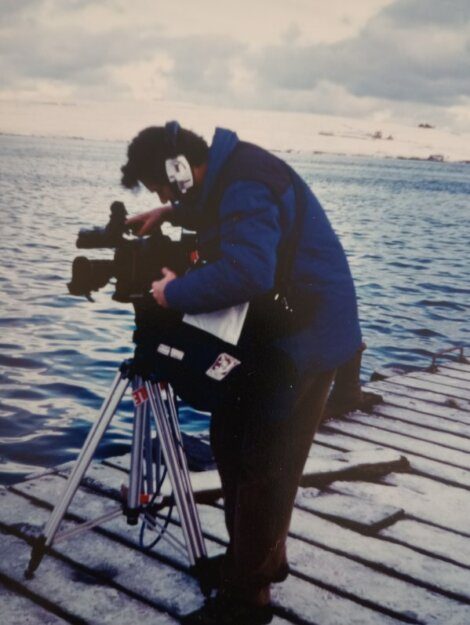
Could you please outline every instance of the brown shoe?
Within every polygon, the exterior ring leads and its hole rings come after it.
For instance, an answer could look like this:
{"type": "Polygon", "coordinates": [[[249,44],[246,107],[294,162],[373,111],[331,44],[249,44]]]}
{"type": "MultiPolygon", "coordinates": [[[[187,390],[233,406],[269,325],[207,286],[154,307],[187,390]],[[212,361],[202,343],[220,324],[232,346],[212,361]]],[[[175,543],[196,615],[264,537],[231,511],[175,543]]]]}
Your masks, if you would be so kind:
{"type": "Polygon", "coordinates": [[[273,611],[271,605],[260,606],[249,604],[233,598],[218,595],[213,599],[208,599],[201,608],[181,618],[182,625],[266,625],[271,622],[273,615],[273,611]]]}
{"type": "Polygon", "coordinates": [[[322,421],[340,417],[350,412],[357,410],[364,412],[370,412],[374,405],[381,403],[383,399],[381,395],[375,393],[363,391],[358,392],[347,396],[340,397],[333,392],[330,396],[325,407],[324,412],[322,417],[322,421]]]}
{"type": "MultiPolygon", "coordinates": [[[[226,556],[225,553],[202,560],[198,565],[199,566],[191,568],[191,574],[198,579],[202,588],[207,591],[219,589],[221,585],[222,573],[222,568],[226,556]]],[[[272,579],[272,583],[277,583],[285,581],[290,572],[289,566],[287,563],[283,563],[272,579]]]]}

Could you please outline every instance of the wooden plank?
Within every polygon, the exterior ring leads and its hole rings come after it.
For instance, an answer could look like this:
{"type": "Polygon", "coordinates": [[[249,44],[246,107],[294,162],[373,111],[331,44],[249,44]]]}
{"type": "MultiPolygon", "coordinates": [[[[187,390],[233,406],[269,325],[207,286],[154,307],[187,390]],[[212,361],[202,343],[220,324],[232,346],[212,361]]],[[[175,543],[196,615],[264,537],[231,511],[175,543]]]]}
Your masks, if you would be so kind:
{"type": "Polygon", "coordinates": [[[436,404],[469,412],[470,405],[468,401],[451,397],[445,394],[410,387],[396,382],[397,377],[393,377],[393,383],[390,378],[384,381],[376,381],[368,383],[365,388],[377,392],[387,391],[407,396],[412,399],[417,399],[436,404]]]}
{"type": "Polygon", "coordinates": [[[423,380],[432,382],[449,388],[450,392],[453,389],[468,391],[470,390],[470,375],[468,381],[460,378],[456,379],[438,372],[434,373],[430,373],[425,371],[412,371],[406,374],[408,378],[415,378],[418,380],[423,380]]]}
{"type": "Polygon", "coordinates": [[[414,377],[411,375],[400,375],[387,378],[387,382],[408,387],[414,389],[418,389],[444,395],[449,398],[454,399],[459,399],[465,402],[464,405],[469,405],[470,395],[470,391],[465,389],[466,388],[454,389],[442,384],[436,380],[437,374],[433,374],[429,373],[424,380],[414,377]]]}
{"type": "Polygon", "coordinates": [[[40,575],[27,582],[24,578],[24,571],[29,560],[30,546],[22,539],[9,535],[2,535],[2,557],[0,561],[0,573],[27,589],[41,599],[53,603],[76,619],[81,619],[83,623],[103,624],[120,623],[120,625],[148,624],[175,625],[177,621],[131,597],[106,583],[79,573],[71,566],[51,557],[45,558],[41,565],[40,575]]]}
{"type": "Polygon", "coordinates": [[[68,622],[24,596],[19,595],[9,588],[7,588],[0,582],[0,616],[2,625],[63,625],[68,622]]]}
{"type": "Polygon", "coordinates": [[[444,485],[425,477],[408,474],[392,474],[383,478],[382,483],[376,483],[356,481],[352,482],[342,481],[335,482],[331,487],[334,491],[393,506],[402,507],[408,515],[420,520],[462,533],[470,535],[469,519],[470,515],[470,499],[466,490],[455,487],[444,485]]]}
{"type": "MultiPolygon", "coordinates": [[[[444,485],[432,479],[423,476],[408,474],[405,480],[402,474],[395,472],[383,477],[381,481],[401,489],[406,489],[411,491],[428,497],[434,508],[436,508],[435,499],[438,498],[442,500],[444,492],[445,505],[447,508],[447,516],[444,512],[444,518],[449,517],[449,510],[452,510],[452,516],[456,517],[461,517],[466,515],[468,520],[470,517],[470,498],[467,491],[458,487],[444,485]],[[453,507],[459,508],[454,512],[453,507]]],[[[470,536],[470,525],[467,524],[467,532],[470,536]]]]}
{"type": "Polygon", "coordinates": [[[309,513],[301,510],[295,509],[290,530],[292,535],[351,558],[368,565],[376,567],[381,571],[424,585],[430,589],[470,603],[470,574],[461,567],[420,553],[403,545],[396,544],[371,536],[365,536],[309,513]]]}
{"type": "MultiPolygon", "coordinates": [[[[126,475],[121,471],[110,468],[98,462],[92,462],[83,479],[82,484],[95,491],[106,495],[119,501],[122,499],[122,491],[123,487],[127,487],[128,479],[126,475]]],[[[68,477],[69,471],[60,473],[65,477],[68,477]]]]}
{"type": "MultiPolygon", "coordinates": [[[[386,449],[386,446],[382,446],[371,442],[365,441],[326,429],[323,425],[316,433],[314,443],[310,449],[309,456],[315,456],[316,451],[319,447],[325,445],[338,447],[343,453],[364,453],[367,451],[382,451],[386,449]]],[[[329,423],[334,423],[337,421],[332,421],[329,423]]]]}
{"type": "Polygon", "coordinates": [[[470,388],[470,379],[466,385],[465,380],[457,380],[441,374],[437,373],[421,372],[420,371],[407,373],[407,377],[413,379],[421,380],[442,386],[443,389],[446,388],[448,393],[459,398],[461,396],[468,399],[470,388]]]}
{"type": "Polygon", "coordinates": [[[467,537],[463,537],[450,531],[424,523],[418,521],[405,519],[399,521],[393,525],[381,530],[380,535],[398,542],[420,550],[431,555],[445,558],[454,563],[465,566],[470,568],[470,542],[467,537]]]}
{"type": "Polygon", "coordinates": [[[351,453],[328,458],[319,458],[314,455],[308,458],[300,484],[304,486],[320,486],[344,476],[344,479],[357,479],[362,476],[377,477],[395,470],[406,470],[409,466],[405,457],[398,453],[387,450],[375,450],[351,453]]]}
{"type": "MultiPolygon", "coordinates": [[[[470,364],[469,362],[463,363],[461,363],[453,361],[446,361],[439,364],[439,367],[442,367],[457,370],[457,371],[470,373],[470,364]]],[[[468,362],[468,357],[467,360],[468,362]]]]}
{"type": "Polygon", "coordinates": [[[429,477],[437,480],[447,485],[470,489],[470,474],[467,470],[454,467],[441,462],[418,456],[413,456],[407,451],[407,458],[410,462],[410,466],[418,473],[425,477],[429,477]]]}
{"type": "Polygon", "coordinates": [[[306,489],[300,488],[296,498],[296,506],[355,530],[372,534],[402,518],[404,513],[403,509],[392,506],[379,504],[351,496],[331,493],[322,493],[317,491],[314,497],[316,489],[306,489]]]}
{"type": "MultiPolygon", "coordinates": [[[[36,496],[38,495],[39,485],[43,488],[47,488],[50,495],[52,491],[57,492],[57,488],[55,486],[53,482],[51,485],[51,481],[61,479],[56,476],[51,476],[48,478],[44,478],[41,480],[37,480],[35,485],[33,481],[22,485],[23,489],[27,488],[27,491],[36,496]]],[[[77,510],[83,511],[84,508],[83,501],[76,501],[77,510]]],[[[320,577],[323,575],[323,572],[318,570],[316,564],[314,559],[312,564],[320,577]]],[[[83,495],[82,499],[87,499],[88,497],[92,497],[92,495],[83,495]]],[[[204,521],[203,524],[204,527],[204,521]]]]}
{"type": "MultiPolygon", "coordinates": [[[[435,459],[430,459],[419,456],[407,450],[406,457],[412,469],[422,474],[442,481],[447,483],[465,488],[470,489],[470,473],[466,470],[451,466],[435,459]]],[[[315,453],[314,451],[318,444],[333,445],[344,450],[352,450],[377,449],[377,444],[360,438],[334,431],[328,431],[321,429],[316,435],[316,444],[312,447],[311,454],[315,453]]],[[[382,448],[387,448],[387,444],[382,444],[382,448]]]]}
{"type": "MultiPolygon", "coordinates": [[[[163,540],[149,553],[142,553],[137,547],[137,528],[128,526],[122,516],[105,524],[109,539],[93,531],[88,531],[67,541],[54,546],[54,550],[82,566],[96,569],[99,574],[110,572],[114,584],[121,585],[147,601],[167,610],[174,616],[185,614],[202,604],[202,596],[195,580],[185,573],[166,565],[155,558],[155,554],[164,556],[169,560],[186,568],[188,564],[186,556],[175,550],[163,540]],[[111,539],[113,537],[128,540],[129,548],[111,539]]],[[[16,503],[0,506],[0,523],[13,529],[30,534],[32,529],[40,527],[49,516],[49,512],[36,506],[32,502],[9,491],[9,496],[17,496],[16,503]],[[24,524],[17,524],[22,517],[29,520],[24,524]]],[[[112,502],[79,488],[70,507],[71,512],[83,522],[105,513],[112,502]]],[[[16,489],[50,505],[56,498],[58,489],[64,481],[60,476],[47,476],[36,481],[18,484],[16,489]]],[[[206,539],[209,557],[221,552],[222,546],[206,539]]],[[[288,621],[276,615],[272,625],[288,625],[288,621]]],[[[174,525],[170,530],[183,542],[182,531],[174,525]]],[[[50,557],[46,556],[36,576],[41,576],[44,564],[50,557]]],[[[126,625],[127,621],[118,620],[119,625],[126,625]]],[[[155,623],[159,623],[156,617],[158,613],[154,612],[155,623]]],[[[69,521],[66,526],[73,526],[69,521]]]]}
{"type": "MultiPolygon", "coordinates": [[[[324,610],[328,611],[328,602],[334,602],[336,606],[338,598],[334,595],[326,595],[324,591],[320,591],[318,606],[314,600],[310,605],[310,613],[305,612],[305,617],[310,615],[310,619],[315,617],[311,615],[323,614],[324,610]],[[317,609],[313,610],[312,605],[317,609]]],[[[423,619],[422,622],[435,622],[446,623],[446,625],[452,622],[463,624],[462,615],[459,611],[460,606],[457,602],[451,610],[448,605],[446,610],[441,606],[440,610],[441,616],[440,620],[431,620],[427,621],[423,619]],[[442,614],[447,614],[447,618],[451,616],[450,620],[445,620],[442,614]],[[460,620],[452,620],[453,618],[457,618],[460,614],[460,620]]],[[[384,592],[384,596],[392,595],[392,598],[396,601],[400,596],[401,600],[406,595],[408,601],[416,606],[416,601],[413,593],[418,590],[421,592],[428,592],[421,589],[417,589],[413,586],[413,590],[410,595],[410,589],[402,590],[402,597],[397,593],[384,592]]],[[[318,568],[316,558],[308,557],[307,559],[310,563],[310,565],[317,573],[320,583],[324,573],[323,567],[318,568]]],[[[382,589],[390,587],[386,584],[382,583],[378,584],[371,584],[369,578],[362,577],[362,583],[367,590],[373,587],[382,589]]],[[[299,609],[297,604],[300,599],[297,596],[299,586],[296,582],[295,585],[292,589],[291,602],[296,609],[299,609]]],[[[329,568],[333,577],[337,577],[337,572],[344,570],[342,565],[336,568],[332,567],[329,568]]],[[[345,622],[349,623],[356,622],[370,622],[369,618],[363,621],[357,620],[344,620],[349,617],[342,615],[343,620],[335,621],[338,622],[345,622]]],[[[429,601],[423,601],[422,606],[433,606],[432,598],[434,597],[433,593],[429,593],[429,601]]],[[[312,588],[307,586],[302,593],[305,597],[305,592],[308,592],[307,596],[311,596],[312,588]]],[[[83,502],[77,501],[77,508],[83,511],[83,502]]],[[[281,608],[285,608],[285,602],[283,597],[282,602],[281,608]]],[[[48,484],[46,480],[39,480],[44,485],[48,484]]],[[[356,575],[351,576],[357,579],[359,583],[360,577],[356,575]]],[[[392,580],[395,582],[399,582],[405,586],[405,583],[398,580],[392,580]]],[[[383,622],[380,620],[376,620],[371,621],[374,623],[383,622]]],[[[305,550],[305,544],[301,550],[303,553],[305,550]]],[[[358,619],[363,618],[363,614],[361,614],[358,619]]],[[[86,498],[94,496],[92,495],[87,495],[86,498]]],[[[437,609],[436,612],[439,617],[439,612],[437,609]]],[[[355,612],[352,612],[353,619],[355,612]]],[[[56,487],[53,492],[57,492],[56,487]]],[[[319,591],[315,587],[314,591],[319,591]]],[[[29,484],[30,489],[33,485],[29,484]]],[[[47,487],[50,489],[51,484],[47,487]]],[[[304,610],[307,610],[306,605],[304,610]]],[[[380,619],[381,615],[377,616],[380,619]]],[[[322,620],[322,625],[325,621],[322,620]]],[[[55,477],[56,480],[60,478],[55,477]]],[[[15,517],[17,522],[19,520],[15,517]]],[[[337,529],[341,529],[336,526],[337,529]]],[[[314,622],[318,622],[316,619],[314,622]]]]}
{"type": "MultiPolygon", "coordinates": [[[[470,427],[459,435],[433,430],[429,425],[416,424],[409,421],[406,423],[389,415],[384,416],[375,413],[371,415],[359,412],[355,412],[347,415],[345,421],[352,422],[356,422],[393,432],[405,435],[419,440],[428,441],[447,448],[466,453],[470,453],[470,427]]],[[[440,454],[445,454],[444,449],[440,454]]]]}
{"type": "Polygon", "coordinates": [[[441,375],[445,376],[453,380],[462,380],[466,382],[470,383],[470,371],[467,372],[448,367],[443,365],[439,365],[437,371],[441,375]]]}
{"type": "MultiPolygon", "coordinates": [[[[173,571],[173,581],[151,566],[150,557],[137,551],[126,549],[121,545],[111,542],[111,552],[104,546],[105,538],[93,532],[88,532],[65,543],[61,543],[54,548],[74,561],[92,568],[105,566],[113,573],[113,583],[119,583],[148,600],[158,597],[158,602],[168,604],[168,610],[177,613],[182,611],[181,604],[187,605],[189,596],[196,594],[196,599],[201,600],[194,588],[196,582],[187,576],[181,581],[181,572],[173,571]]],[[[348,613],[353,617],[351,622],[373,624],[377,623],[396,624],[396,620],[358,605],[299,579],[289,579],[274,595],[274,603],[280,614],[293,615],[307,623],[317,623],[316,616],[319,612],[325,613],[325,623],[340,622],[334,619],[345,619],[348,613]],[[331,611],[327,614],[327,608],[332,606],[331,611]]],[[[278,617],[272,622],[278,625],[288,625],[284,619],[278,617]]],[[[226,537],[222,514],[220,518],[221,527],[219,532],[226,537]]],[[[24,508],[22,513],[26,518],[31,518],[31,511],[24,508]]],[[[46,557],[41,565],[40,574],[46,561],[52,559],[46,557]]],[[[82,493],[84,498],[94,495],[82,493]]],[[[77,505],[78,510],[83,510],[83,505],[77,505]]],[[[47,481],[41,480],[43,487],[47,481]]],[[[38,488],[34,494],[38,496],[38,488]]],[[[18,506],[8,505],[13,508],[18,506]]]]}
{"type": "MultiPolygon", "coordinates": [[[[294,575],[300,575],[314,584],[318,584],[343,595],[353,598],[379,610],[388,611],[397,616],[429,625],[462,625],[465,621],[464,617],[468,612],[468,606],[410,582],[398,578],[385,572],[370,567],[345,554],[341,555],[330,549],[328,544],[326,548],[306,542],[301,538],[289,535],[287,544],[290,566],[294,575]]],[[[329,528],[323,532],[330,539],[338,531],[343,543],[353,545],[359,534],[318,518],[307,512],[296,509],[294,513],[294,532],[302,532],[312,523],[311,531],[307,534],[309,540],[315,533],[315,527],[329,528]]],[[[227,535],[222,524],[223,512],[211,506],[201,506],[200,510],[203,526],[208,534],[220,540],[227,539],[227,535]]],[[[386,550],[388,545],[379,539],[371,543],[366,541],[366,545],[374,551],[376,542],[386,550]]],[[[324,621],[319,618],[324,612],[314,612],[317,617],[316,623],[323,625],[324,621]]],[[[353,621],[347,616],[346,620],[337,621],[349,625],[353,621]]],[[[390,561],[395,565],[401,553],[390,561]]],[[[405,549],[406,554],[412,553],[405,549]]]]}
{"type": "MultiPolygon", "coordinates": [[[[81,483],[96,492],[101,493],[118,501],[122,501],[122,490],[127,488],[128,479],[127,473],[120,469],[116,469],[110,464],[103,464],[99,462],[93,462],[90,466],[81,483]]],[[[205,502],[214,500],[221,496],[221,488],[220,477],[217,471],[211,470],[212,471],[195,472],[191,472],[190,476],[193,492],[197,501],[205,502]]],[[[168,478],[164,484],[162,489],[162,493],[165,497],[171,494],[171,488],[168,478]]],[[[68,472],[61,472],[62,477],[67,477],[68,472]]]]}
{"type": "MultiPolygon", "coordinates": [[[[393,393],[386,390],[381,391],[384,401],[380,406],[387,405],[401,407],[425,414],[469,425],[470,423],[470,412],[450,407],[446,405],[439,405],[422,400],[410,397],[406,393],[406,388],[403,393],[403,387],[390,385],[393,387],[393,393]]],[[[376,408],[380,405],[377,405],[373,408],[376,408]]]]}
{"type": "MultiPolygon", "coordinates": [[[[147,563],[156,556],[184,568],[188,566],[187,556],[176,550],[164,539],[146,555],[144,566],[136,563],[127,567],[127,572],[133,577],[125,580],[127,587],[141,593],[144,585],[145,598],[155,602],[157,598],[161,604],[167,606],[168,610],[187,613],[201,603],[201,596],[193,579],[180,571],[172,569],[168,576],[168,568],[163,565],[160,558],[151,566],[147,563]],[[188,605],[191,600],[195,605],[188,605]],[[158,564],[158,572],[154,569],[158,564]]],[[[83,564],[90,565],[89,557],[93,558],[97,554],[103,554],[103,535],[95,535],[96,530],[84,533],[83,537],[75,537],[64,543],[57,544],[54,549],[83,564]],[[89,540],[92,535],[98,542],[97,550],[88,543],[84,547],[82,540],[89,540]],[[90,555],[90,551],[96,554],[90,555]]],[[[114,502],[80,488],[77,492],[70,506],[70,512],[82,522],[88,521],[107,512],[114,507],[114,502]]],[[[44,503],[53,505],[65,481],[63,477],[56,475],[48,475],[36,480],[25,482],[15,485],[15,490],[44,503]]],[[[114,582],[120,581],[114,571],[119,570],[122,553],[121,541],[125,540],[131,548],[136,549],[138,529],[127,525],[122,516],[105,524],[106,536],[120,540],[112,544],[118,560],[113,568],[114,582]]],[[[50,513],[31,504],[31,508],[23,516],[29,520],[22,528],[18,526],[19,515],[17,506],[0,506],[0,521],[28,532],[35,528],[35,533],[50,513]],[[3,513],[12,509],[12,515],[9,520],[3,513]]],[[[206,546],[209,556],[218,555],[223,549],[221,545],[206,538],[206,546]]],[[[172,525],[171,531],[180,541],[184,542],[182,531],[178,526],[172,525]]],[[[272,621],[272,625],[288,625],[288,621],[276,615],[272,621]]],[[[109,569],[115,554],[101,558],[109,569]]],[[[138,557],[142,557],[141,551],[136,551],[138,557]]]]}
{"type": "MultiPolygon", "coordinates": [[[[105,497],[80,488],[76,493],[69,508],[69,512],[76,520],[87,521],[97,518],[116,508],[116,504],[105,497]]],[[[64,478],[59,476],[45,476],[36,480],[20,483],[14,486],[11,490],[19,493],[52,507],[56,502],[59,494],[62,490],[65,483],[64,478]]],[[[117,518],[107,523],[101,527],[108,535],[116,537],[132,548],[137,548],[139,528],[127,524],[123,516],[117,518]]],[[[160,541],[156,547],[152,550],[152,554],[159,557],[161,561],[169,563],[185,570],[188,566],[187,556],[174,548],[166,541],[160,541]]],[[[210,555],[215,555],[220,552],[220,546],[216,545],[209,541],[206,546],[210,555]]],[[[182,533],[176,526],[173,532],[180,541],[185,542],[182,533]]],[[[173,516],[177,519],[177,515],[175,511],[173,516]]]]}
{"type": "MultiPolygon", "coordinates": [[[[216,469],[216,464],[211,449],[208,431],[195,434],[188,434],[184,432],[181,433],[184,448],[189,468],[191,472],[198,472],[216,469]]],[[[130,470],[130,454],[126,454],[118,457],[103,460],[103,463],[128,471],[130,470]]]]}
{"type": "MultiPolygon", "coordinates": [[[[307,460],[301,483],[304,486],[317,486],[326,484],[337,479],[356,479],[367,476],[380,476],[395,470],[403,470],[409,468],[406,459],[397,452],[384,450],[349,454],[333,454],[313,456],[307,460]]],[[[109,471],[96,463],[90,467],[85,483],[89,486],[117,497],[121,483],[125,480],[122,473],[115,472],[113,468],[119,465],[122,469],[129,465],[129,459],[124,457],[121,462],[113,460],[107,462],[105,466],[110,467],[109,471]],[[103,481],[104,476],[109,476],[107,482],[103,481]]],[[[222,495],[220,477],[218,471],[205,471],[201,472],[191,472],[191,480],[193,491],[198,502],[206,502],[214,501],[222,495]]],[[[169,495],[170,489],[167,483],[162,491],[169,495]]]]}
{"type": "Polygon", "coordinates": [[[457,436],[470,438],[470,424],[466,424],[425,414],[412,410],[386,404],[382,404],[374,407],[373,414],[400,420],[404,422],[410,423],[431,429],[453,434],[457,436]]]}
{"type": "MultiPolygon", "coordinates": [[[[120,456],[115,456],[108,458],[103,459],[102,462],[103,465],[118,469],[125,472],[130,472],[130,452],[120,456]]],[[[323,448],[318,450],[316,457],[336,459],[336,460],[342,457],[344,455],[342,453],[331,449],[323,448]]],[[[197,476],[198,472],[191,472],[191,476],[197,476]]],[[[206,444],[209,445],[208,441],[206,444]]]]}
{"type": "Polygon", "coordinates": [[[315,445],[315,457],[322,458],[333,458],[338,459],[344,457],[344,452],[326,447],[317,445],[315,445]]]}
{"type": "Polygon", "coordinates": [[[368,441],[398,450],[405,454],[409,452],[431,459],[438,459],[451,466],[462,468],[468,470],[470,467],[470,456],[466,453],[442,447],[433,443],[428,442],[409,437],[404,434],[399,434],[382,430],[378,428],[351,421],[342,421],[337,420],[329,422],[323,429],[326,430],[349,434],[368,441]]]}
{"type": "MultiPolygon", "coordinates": [[[[189,575],[159,561],[136,548],[137,544],[127,546],[92,531],[87,531],[67,541],[57,543],[54,547],[54,551],[66,557],[74,565],[86,568],[86,575],[96,576],[97,583],[105,582],[108,577],[119,590],[130,591],[145,603],[149,603],[159,612],[169,612],[174,618],[200,607],[201,595],[196,581],[189,575]]],[[[31,518],[37,527],[45,523],[49,517],[49,511],[35,505],[26,499],[9,491],[2,498],[2,508],[0,512],[0,522],[2,526],[26,536],[31,534],[31,518]],[[20,519],[28,519],[28,525],[17,527],[20,519]]],[[[65,522],[62,528],[69,529],[76,527],[77,523],[65,522]]],[[[46,556],[36,575],[41,578],[43,564],[51,556],[46,556]]],[[[121,518],[121,524],[126,522],[121,518]]]]}
{"type": "Polygon", "coordinates": [[[404,622],[388,615],[361,605],[336,593],[297,577],[290,576],[286,581],[279,585],[275,585],[272,591],[272,603],[288,617],[293,618],[296,622],[326,625],[337,625],[341,623],[347,623],[351,625],[398,625],[404,622]]]}
{"type": "MultiPolygon", "coordinates": [[[[122,469],[116,469],[114,463],[102,464],[98,462],[93,462],[90,466],[82,482],[83,485],[95,491],[117,500],[122,500],[122,487],[126,488],[128,480],[127,473],[122,469]]],[[[202,472],[191,472],[190,477],[193,491],[196,501],[212,501],[221,496],[221,488],[220,477],[217,471],[206,471],[202,472]]],[[[168,478],[164,484],[162,489],[162,493],[165,497],[171,494],[171,488],[168,478]]],[[[123,459],[122,467],[126,467],[126,459],[123,459]]],[[[63,477],[67,477],[67,473],[62,473],[63,477]]]]}
{"type": "Polygon", "coordinates": [[[127,453],[119,456],[115,456],[108,458],[104,459],[102,462],[105,466],[109,466],[126,472],[130,472],[130,464],[131,454],[127,453]]]}

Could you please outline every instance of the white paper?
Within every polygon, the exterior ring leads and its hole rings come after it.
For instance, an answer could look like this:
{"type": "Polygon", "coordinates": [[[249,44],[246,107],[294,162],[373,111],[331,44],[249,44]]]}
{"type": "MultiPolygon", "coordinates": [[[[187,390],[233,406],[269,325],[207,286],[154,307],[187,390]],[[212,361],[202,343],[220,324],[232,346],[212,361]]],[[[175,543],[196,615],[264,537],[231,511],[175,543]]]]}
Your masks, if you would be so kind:
{"type": "Polygon", "coordinates": [[[183,322],[203,330],[233,345],[237,345],[241,334],[248,310],[249,303],[247,302],[242,304],[228,308],[208,313],[192,314],[186,314],[183,318],[183,322]]]}

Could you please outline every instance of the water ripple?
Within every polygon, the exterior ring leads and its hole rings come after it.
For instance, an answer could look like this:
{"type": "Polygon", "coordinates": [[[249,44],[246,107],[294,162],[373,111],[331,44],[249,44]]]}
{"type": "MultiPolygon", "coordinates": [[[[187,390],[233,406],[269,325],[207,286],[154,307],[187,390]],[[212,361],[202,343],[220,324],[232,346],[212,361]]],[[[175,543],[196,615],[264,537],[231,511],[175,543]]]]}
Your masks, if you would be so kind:
{"type": "MultiPolygon", "coordinates": [[[[119,191],[119,169],[125,157],[125,144],[2,136],[0,140],[0,178],[2,257],[0,276],[3,296],[2,303],[0,357],[0,380],[3,392],[0,407],[0,482],[11,483],[37,468],[57,464],[76,457],[121,361],[132,354],[133,315],[129,307],[111,301],[111,286],[97,295],[95,304],[67,296],[66,289],[77,231],[84,226],[105,224],[113,199],[124,199],[134,213],[154,206],[151,195],[132,196],[119,191]]],[[[364,336],[368,346],[364,359],[364,378],[376,367],[397,366],[407,369],[426,366],[432,353],[443,347],[470,344],[468,262],[470,243],[470,170],[466,165],[290,154],[289,161],[312,185],[343,242],[355,277],[364,336]]],[[[126,396],[97,452],[100,457],[120,453],[128,447],[132,421],[132,401],[126,396]]],[[[186,431],[206,428],[209,416],[181,406],[181,421],[186,431]]],[[[110,252],[95,251],[90,257],[110,257],[110,252]]]]}

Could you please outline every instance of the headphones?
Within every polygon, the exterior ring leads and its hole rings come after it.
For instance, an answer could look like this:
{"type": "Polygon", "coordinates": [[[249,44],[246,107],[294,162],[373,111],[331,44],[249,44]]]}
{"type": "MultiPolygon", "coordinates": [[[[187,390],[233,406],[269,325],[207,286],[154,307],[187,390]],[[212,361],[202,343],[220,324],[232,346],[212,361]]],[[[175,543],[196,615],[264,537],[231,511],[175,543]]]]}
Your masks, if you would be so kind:
{"type": "Polygon", "coordinates": [[[165,160],[165,168],[166,174],[171,185],[181,194],[186,194],[189,189],[193,187],[194,181],[192,170],[186,156],[177,153],[177,139],[180,128],[178,121],[166,122],[165,129],[165,136],[169,154],[169,158],[165,160]]]}

